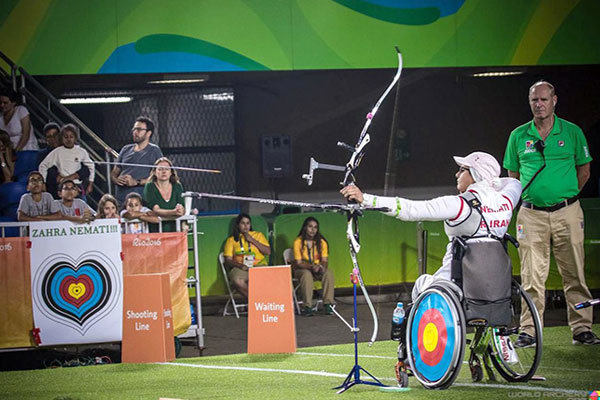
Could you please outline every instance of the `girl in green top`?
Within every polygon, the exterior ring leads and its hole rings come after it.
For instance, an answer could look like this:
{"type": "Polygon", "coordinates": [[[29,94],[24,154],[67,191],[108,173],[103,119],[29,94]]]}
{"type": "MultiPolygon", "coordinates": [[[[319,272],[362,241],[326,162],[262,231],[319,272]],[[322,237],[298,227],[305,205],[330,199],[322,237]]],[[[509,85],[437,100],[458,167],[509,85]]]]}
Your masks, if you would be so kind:
{"type": "MultiPolygon", "coordinates": [[[[144,189],[143,196],[144,202],[148,208],[152,210],[156,215],[163,219],[174,219],[184,215],[184,204],[181,195],[184,190],[180,182],[176,171],[173,167],[173,163],[167,157],[161,157],[155,163],[144,189]]],[[[163,222],[163,232],[174,232],[176,228],[175,221],[163,222]]],[[[150,224],[150,231],[155,232],[159,230],[157,224],[150,224]]]]}

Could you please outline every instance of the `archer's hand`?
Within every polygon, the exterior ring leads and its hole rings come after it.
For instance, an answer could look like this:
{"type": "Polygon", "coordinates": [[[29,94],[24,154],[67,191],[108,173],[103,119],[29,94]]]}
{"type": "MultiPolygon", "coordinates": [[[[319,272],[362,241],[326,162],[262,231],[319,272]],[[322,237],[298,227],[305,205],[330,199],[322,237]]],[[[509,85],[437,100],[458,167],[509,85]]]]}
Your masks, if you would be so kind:
{"type": "Polygon", "coordinates": [[[340,193],[349,200],[354,200],[359,204],[363,202],[363,193],[357,186],[353,185],[348,185],[340,190],[340,193]]]}

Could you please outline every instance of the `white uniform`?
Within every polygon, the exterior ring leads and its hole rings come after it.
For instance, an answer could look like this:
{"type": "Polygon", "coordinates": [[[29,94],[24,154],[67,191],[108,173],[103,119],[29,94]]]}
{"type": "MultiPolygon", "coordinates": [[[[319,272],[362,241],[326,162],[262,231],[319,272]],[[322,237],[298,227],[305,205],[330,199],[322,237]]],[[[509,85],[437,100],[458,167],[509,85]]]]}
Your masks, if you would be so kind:
{"type": "MultiPolygon", "coordinates": [[[[406,221],[437,221],[444,220],[445,231],[449,238],[449,242],[439,270],[432,276],[427,274],[419,277],[415,283],[412,295],[414,301],[418,295],[436,279],[443,279],[450,280],[452,254],[451,243],[454,236],[488,235],[487,229],[478,212],[472,209],[464,198],[460,195],[439,197],[431,200],[423,201],[414,201],[397,197],[382,197],[363,194],[363,204],[367,207],[386,207],[393,211],[385,214],[406,221]]],[[[512,178],[501,178],[498,191],[492,188],[485,182],[474,183],[468,187],[467,191],[473,193],[481,204],[480,208],[492,234],[498,237],[503,237],[507,230],[515,207],[520,197],[522,189],[520,181],[512,178]]],[[[494,239],[484,237],[470,239],[469,242],[482,241],[489,241],[494,239]]]]}

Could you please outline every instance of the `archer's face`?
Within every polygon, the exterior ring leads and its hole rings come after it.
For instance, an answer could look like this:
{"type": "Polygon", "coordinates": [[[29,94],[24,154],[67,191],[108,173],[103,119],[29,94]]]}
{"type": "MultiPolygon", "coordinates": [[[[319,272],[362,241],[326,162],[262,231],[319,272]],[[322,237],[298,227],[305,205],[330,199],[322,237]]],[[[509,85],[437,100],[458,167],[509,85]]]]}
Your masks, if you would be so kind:
{"type": "Polygon", "coordinates": [[[464,193],[471,184],[476,183],[472,177],[468,168],[461,166],[456,174],[457,182],[457,189],[460,193],[464,193]]]}

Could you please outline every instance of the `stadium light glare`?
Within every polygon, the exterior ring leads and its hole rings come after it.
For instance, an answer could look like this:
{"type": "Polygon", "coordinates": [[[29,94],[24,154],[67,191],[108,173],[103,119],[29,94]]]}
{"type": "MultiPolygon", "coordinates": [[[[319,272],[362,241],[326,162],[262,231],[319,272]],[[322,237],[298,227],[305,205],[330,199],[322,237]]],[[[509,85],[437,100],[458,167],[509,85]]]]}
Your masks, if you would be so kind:
{"type": "Polygon", "coordinates": [[[124,103],[132,101],[132,97],[126,96],[115,96],[113,97],[92,97],[70,98],[64,98],[60,99],[60,104],[94,104],[117,103],[124,103]]]}

